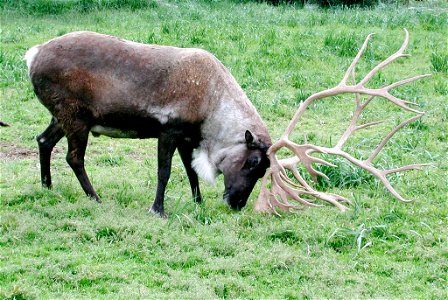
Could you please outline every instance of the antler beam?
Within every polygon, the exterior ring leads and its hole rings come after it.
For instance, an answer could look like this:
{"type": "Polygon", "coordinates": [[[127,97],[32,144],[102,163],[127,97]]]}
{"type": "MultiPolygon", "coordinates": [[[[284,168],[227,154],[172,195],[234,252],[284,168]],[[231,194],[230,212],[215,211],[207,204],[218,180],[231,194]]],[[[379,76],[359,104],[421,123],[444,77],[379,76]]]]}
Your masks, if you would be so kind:
{"type": "Polygon", "coordinates": [[[302,102],[288,126],[278,142],[271,146],[268,152],[271,166],[263,178],[261,191],[255,206],[255,210],[264,212],[277,213],[277,209],[285,211],[302,207],[288,202],[288,198],[306,206],[322,206],[312,202],[317,199],[325,201],[337,206],[340,210],[344,211],[348,208],[343,204],[351,202],[338,195],[316,191],[306,182],[297,170],[297,164],[301,163],[313,178],[320,176],[329,179],[326,175],[313,168],[313,163],[336,167],[336,166],[324,160],[310,155],[314,153],[332,154],[343,157],[351,163],[369,172],[381,181],[389,192],[393,194],[400,201],[408,202],[392,186],[386,176],[390,174],[410,170],[418,170],[430,164],[415,164],[388,170],[381,170],[373,166],[372,162],[390,139],[402,128],[408,124],[420,118],[424,114],[408,105],[417,105],[412,102],[400,99],[390,94],[392,89],[431,75],[427,74],[411,77],[380,88],[369,88],[365,86],[374,75],[391,63],[401,57],[410,56],[404,53],[407,47],[409,39],[409,32],[405,29],[405,39],[399,50],[377,65],[370,71],[357,84],[354,78],[356,65],[367,47],[369,41],[373,34],[368,35],[359,51],[349,67],[340,83],[334,87],[312,95],[302,102]],[[289,136],[309,105],[316,100],[346,93],[355,94],[356,107],[349,125],[334,147],[323,147],[307,143],[299,145],[289,140],[289,136]],[[354,132],[381,123],[381,121],[358,125],[361,114],[370,102],[377,97],[382,97],[403,109],[416,113],[416,115],[395,127],[380,143],[367,159],[359,160],[342,149],[345,143],[354,132]],[[275,154],[282,148],[287,148],[297,156],[291,158],[278,160],[275,154]],[[365,102],[361,102],[361,94],[370,96],[365,102]],[[286,170],[290,171],[295,182],[288,177],[286,170]],[[353,84],[347,83],[351,75],[353,79],[353,84]],[[271,189],[267,188],[270,181],[271,189]]]}

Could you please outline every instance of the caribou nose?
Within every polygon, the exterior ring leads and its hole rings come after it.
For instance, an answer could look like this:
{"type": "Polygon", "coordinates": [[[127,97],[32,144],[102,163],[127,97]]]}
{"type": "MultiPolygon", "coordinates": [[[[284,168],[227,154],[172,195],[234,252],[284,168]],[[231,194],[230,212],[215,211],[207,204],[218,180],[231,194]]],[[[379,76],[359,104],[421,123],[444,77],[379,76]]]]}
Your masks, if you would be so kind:
{"type": "Polygon", "coordinates": [[[230,205],[231,209],[232,209],[236,211],[240,211],[245,205],[245,204],[243,200],[244,199],[239,199],[238,202],[231,204],[230,205]]]}
{"type": "Polygon", "coordinates": [[[241,210],[244,205],[242,205],[244,201],[241,199],[239,199],[236,203],[232,201],[231,203],[230,198],[230,196],[228,191],[226,191],[223,196],[223,200],[231,209],[239,211],[240,210],[241,210]]]}

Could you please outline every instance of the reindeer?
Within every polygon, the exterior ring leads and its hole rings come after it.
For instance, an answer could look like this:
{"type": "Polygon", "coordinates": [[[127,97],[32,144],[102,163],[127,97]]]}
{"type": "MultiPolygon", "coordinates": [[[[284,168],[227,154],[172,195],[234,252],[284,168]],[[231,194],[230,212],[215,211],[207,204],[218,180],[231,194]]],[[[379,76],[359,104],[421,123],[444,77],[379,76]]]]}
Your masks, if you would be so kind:
{"type": "Polygon", "coordinates": [[[52,118],[47,129],[37,137],[41,170],[41,184],[49,189],[52,185],[50,169],[51,152],[58,141],[65,136],[68,142],[68,150],[66,159],[87,195],[99,202],[100,198],[91,184],[84,167],[84,159],[89,133],[117,138],[158,138],[158,181],[155,199],[150,211],[164,217],[164,192],[171,173],[172,156],[177,148],[185,167],[194,200],[202,201],[198,180],[198,175],[211,184],[220,173],[224,175],[224,199],[234,210],[243,208],[257,180],[262,177],[269,166],[269,160],[266,154],[271,142],[268,132],[258,113],[234,78],[218,59],[206,51],[197,49],[141,44],[106,35],[90,32],[73,32],[33,47],[25,55],[31,81],[38,99],[51,112],[52,118]]]}

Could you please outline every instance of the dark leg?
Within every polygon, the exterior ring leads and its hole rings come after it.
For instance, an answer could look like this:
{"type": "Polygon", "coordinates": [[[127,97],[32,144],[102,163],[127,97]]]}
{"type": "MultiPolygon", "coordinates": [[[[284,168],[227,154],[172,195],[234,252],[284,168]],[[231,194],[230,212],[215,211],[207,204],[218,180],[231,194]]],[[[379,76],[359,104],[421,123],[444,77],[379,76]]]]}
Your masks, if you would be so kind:
{"type": "Polygon", "coordinates": [[[84,167],[84,158],[88,140],[89,130],[84,124],[73,124],[73,128],[76,128],[76,131],[67,134],[68,146],[68,151],[66,159],[68,163],[73,170],[81,185],[84,191],[89,197],[94,198],[97,202],[101,202],[101,201],[91,184],[84,167]]]}
{"type": "Polygon", "coordinates": [[[36,139],[38,143],[39,149],[39,153],[41,172],[41,182],[44,187],[51,188],[52,184],[50,167],[51,153],[54,147],[57,143],[64,135],[64,133],[60,125],[55,118],[52,118],[51,122],[47,129],[40,135],[36,139]]]}
{"type": "Polygon", "coordinates": [[[194,201],[198,203],[202,202],[202,199],[199,187],[198,175],[197,174],[192,167],[191,162],[192,164],[192,158],[193,148],[190,144],[186,143],[182,143],[178,145],[178,151],[184,165],[190,184],[194,201]]]}
{"type": "Polygon", "coordinates": [[[156,195],[155,200],[150,211],[163,217],[165,216],[164,209],[164,195],[167,184],[170,176],[171,170],[172,157],[176,148],[176,141],[174,137],[166,133],[162,133],[158,140],[158,182],[156,195]]]}

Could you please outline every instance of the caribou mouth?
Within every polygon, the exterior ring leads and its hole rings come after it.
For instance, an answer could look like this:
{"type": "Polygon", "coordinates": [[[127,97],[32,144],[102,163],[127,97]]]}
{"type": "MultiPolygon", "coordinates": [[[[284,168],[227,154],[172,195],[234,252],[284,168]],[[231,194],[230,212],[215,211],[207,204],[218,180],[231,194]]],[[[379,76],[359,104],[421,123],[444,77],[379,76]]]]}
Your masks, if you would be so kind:
{"type": "Polygon", "coordinates": [[[244,203],[243,199],[239,199],[238,202],[231,202],[230,199],[230,192],[227,190],[226,190],[223,195],[223,201],[228,204],[230,208],[234,210],[238,210],[238,211],[242,209],[245,205],[242,203],[244,203]]]}
{"type": "Polygon", "coordinates": [[[225,191],[224,192],[223,197],[223,201],[229,205],[230,205],[229,200],[229,191],[227,190],[225,191]]]}

